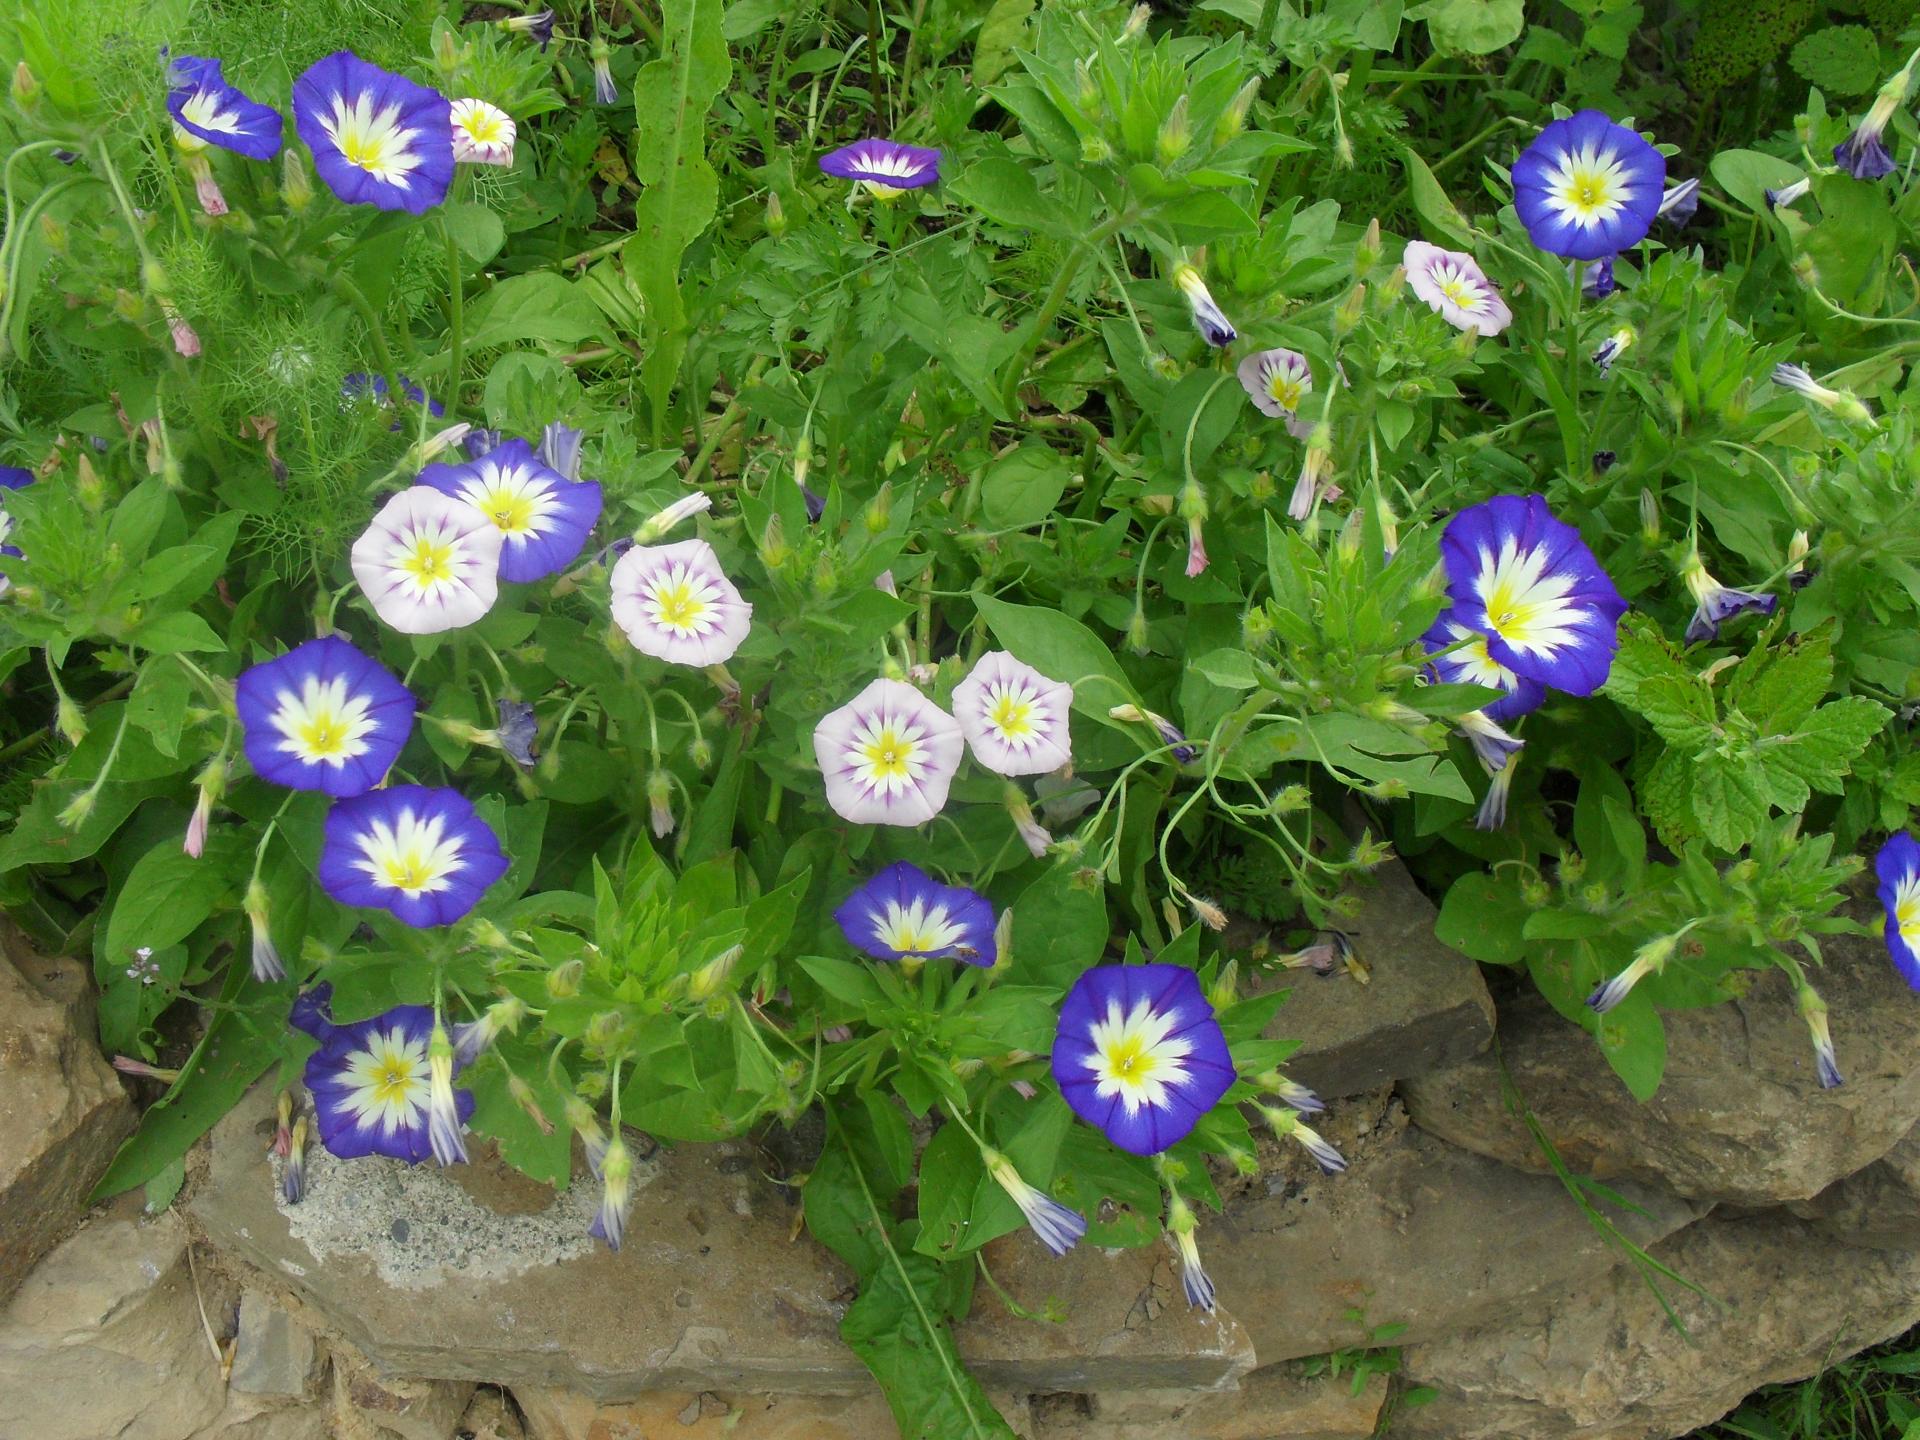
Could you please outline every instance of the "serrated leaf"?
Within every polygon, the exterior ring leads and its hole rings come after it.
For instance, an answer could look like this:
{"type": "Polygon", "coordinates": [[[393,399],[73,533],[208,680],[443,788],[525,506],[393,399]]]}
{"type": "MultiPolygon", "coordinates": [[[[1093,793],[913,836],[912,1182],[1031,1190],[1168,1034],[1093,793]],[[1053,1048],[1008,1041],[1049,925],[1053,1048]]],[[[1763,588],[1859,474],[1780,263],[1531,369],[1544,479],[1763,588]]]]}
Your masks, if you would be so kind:
{"type": "Polygon", "coordinates": [[[1634,688],[1632,700],[1626,704],[1647,719],[1662,739],[1672,746],[1691,753],[1705,746],[1714,736],[1717,718],[1711,693],[1695,678],[1680,679],[1666,675],[1654,675],[1641,680],[1634,688]]]}
{"type": "Polygon", "coordinates": [[[1840,782],[1849,772],[1851,763],[1883,728],[1893,712],[1868,697],[1850,696],[1827,703],[1810,715],[1791,736],[1762,742],[1770,764],[1782,767],[1824,793],[1840,793],[1840,782]]]}
{"type": "Polygon", "coordinates": [[[1637,708],[1635,699],[1639,686],[1648,679],[1659,676],[1685,681],[1692,679],[1694,674],[1648,618],[1630,613],[1621,624],[1619,644],[1603,691],[1630,708],[1637,708]]]}
{"type": "Polygon", "coordinates": [[[1833,625],[1830,619],[1803,635],[1791,637],[1772,646],[1754,650],[1735,670],[1725,698],[1728,709],[1738,709],[1770,733],[1795,729],[1828,693],[1833,675],[1831,648],[1833,625]]]}
{"type": "Polygon", "coordinates": [[[1812,84],[1831,94],[1843,96],[1862,96],[1875,89],[1880,81],[1880,47],[1873,31],[1861,25],[1844,24],[1824,27],[1804,35],[1791,51],[1790,62],[1796,72],[1812,84]]]}
{"type": "Polygon", "coordinates": [[[1692,767],[1691,810],[1703,836],[1727,852],[1740,849],[1751,842],[1767,817],[1769,795],[1763,778],[1748,761],[1710,753],[1692,767]]]}

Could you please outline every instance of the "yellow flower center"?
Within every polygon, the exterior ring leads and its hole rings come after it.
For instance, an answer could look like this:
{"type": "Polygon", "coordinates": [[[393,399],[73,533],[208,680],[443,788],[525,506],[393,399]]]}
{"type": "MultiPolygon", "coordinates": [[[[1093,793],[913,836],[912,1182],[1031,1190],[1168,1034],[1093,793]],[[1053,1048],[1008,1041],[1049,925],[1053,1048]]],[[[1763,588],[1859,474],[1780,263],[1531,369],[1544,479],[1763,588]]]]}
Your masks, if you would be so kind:
{"type": "Polygon", "coordinates": [[[1135,1033],[1125,1036],[1108,1048],[1106,1058],[1108,1073],[1112,1078],[1131,1083],[1140,1083],[1158,1067],[1158,1061],[1149,1051],[1142,1035],[1135,1033]]]}
{"type": "Polygon", "coordinates": [[[404,570],[423,586],[451,581],[453,577],[452,560],[453,551],[451,546],[434,537],[422,535],[416,538],[410,552],[403,563],[404,570]]]}
{"type": "Polygon", "coordinates": [[[1032,722],[1033,708],[1032,703],[1008,693],[1000,697],[990,712],[991,722],[1004,738],[1011,739],[1023,738],[1035,730],[1032,722]]]}
{"type": "Polygon", "coordinates": [[[1282,373],[1277,373],[1268,381],[1268,389],[1271,398],[1289,411],[1297,409],[1302,393],[1302,388],[1299,382],[1282,373]]]}
{"type": "Polygon", "coordinates": [[[1503,639],[1514,641],[1529,631],[1541,606],[1523,599],[1520,587],[1509,578],[1498,578],[1486,597],[1487,620],[1503,639]]]}
{"type": "Polygon", "coordinates": [[[502,487],[491,491],[482,503],[482,508],[502,532],[510,534],[524,533],[531,530],[535,507],[531,496],[523,492],[502,487]]]}
{"type": "Polygon", "coordinates": [[[396,1103],[406,1098],[412,1086],[414,1078],[412,1067],[403,1056],[391,1054],[376,1067],[372,1083],[373,1098],[381,1104],[396,1103]]]}
{"type": "Polygon", "coordinates": [[[863,746],[861,753],[875,778],[902,779],[908,777],[910,764],[915,752],[914,744],[890,728],[885,728],[863,746]]]}
{"type": "Polygon", "coordinates": [[[664,627],[683,631],[692,629],[708,609],[707,603],[698,596],[691,585],[684,579],[663,581],[655,590],[654,599],[658,623],[664,627]]]}
{"type": "Polygon", "coordinates": [[[1450,303],[1461,309],[1473,309],[1478,303],[1478,295],[1462,281],[1456,278],[1443,281],[1440,286],[1441,291],[1450,303]]]}
{"type": "Polygon", "coordinates": [[[393,887],[409,893],[423,890],[434,876],[434,870],[426,856],[418,851],[397,853],[385,859],[383,867],[387,881],[393,887]]]}
{"type": "Polygon", "coordinates": [[[319,711],[296,729],[296,737],[310,757],[317,759],[338,753],[344,749],[350,736],[350,729],[340,718],[330,711],[319,711]]]}

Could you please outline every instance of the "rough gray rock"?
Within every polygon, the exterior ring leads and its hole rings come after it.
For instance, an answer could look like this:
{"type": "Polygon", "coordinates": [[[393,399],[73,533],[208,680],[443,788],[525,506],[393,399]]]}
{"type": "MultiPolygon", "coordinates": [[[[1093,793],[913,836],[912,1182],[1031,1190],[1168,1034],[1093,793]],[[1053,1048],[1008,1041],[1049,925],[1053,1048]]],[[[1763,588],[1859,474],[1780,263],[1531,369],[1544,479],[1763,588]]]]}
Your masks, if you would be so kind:
{"type": "Polygon", "coordinates": [[[1839,1242],[1877,1249],[1920,1252],[1920,1130],[1913,1131],[1873,1164],[1825,1190],[1811,1200],[1794,1203],[1786,1207],[1793,1214],[1813,1222],[1815,1228],[1839,1242]]]}
{"type": "Polygon", "coordinates": [[[0,1315],[0,1434],[12,1440],[184,1440],[213,1420],[223,1408],[220,1368],[206,1337],[186,1256],[186,1228],[170,1212],[151,1221],[100,1217],[62,1243],[31,1272],[0,1315]]]}
{"type": "Polygon", "coordinates": [[[1667,1294],[1687,1327],[1692,1342],[1675,1330],[1637,1273],[1629,1266],[1480,1329],[1414,1347],[1404,1357],[1407,1380],[1438,1389],[1434,1403],[1397,1413],[1392,1433],[1407,1440],[1659,1440],[1713,1422],[1763,1384],[1796,1380],[1905,1329],[1920,1317],[1920,1254],[1893,1254],[1837,1244],[1799,1221],[1777,1215],[1724,1218],[1715,1214],[1654,1249],[1655,1256],[1715,1297],[1716,1305],[1668,1283],[1667,1294]]]}
{"type": "MultiPolygon", "coordinates": [[[[898,1434],[887,1405],[878,1392],[845,1396],[664,1391],[652,1392],[626,1402],[601,1404],[577,1393],[520,1386],[513,1394],[527,1420],[527,1440],[649,1440],[653,1437],[693,1440],[879,1440],[898,1434]]],[[[1042,1440],[1033,1428],[1025,1397],[994,1396],[996,1406],[1022,1440],[1042,1440]]]]}
{"type": "Polygon", "coordinates": [[[90,1192],[133,1123],[133,1108],[114,1073],[95,1046],[88,977],[76,961],[37,956],[9,923],[0,918],[0,1301],[4,1301],[35,1263],[79,1220],[90,1192]]]}
{"type": "Polygon", "coordinates": [[[1255,1371],[1234,1390],[1215,1392],[1130,1392],[1108,1395],[1035,1397],[1035,1440],[1264,1440],[1367,1440],[1374,1435],[1389,1385],[1385,1375],[1376,1375],[1356,1392],[1349,1376],[1304,1378],[1290,1365],[1255,1371]]]}
{"type": "MultiPolygon", "coordinates": [[[[617,1256],[584,1239],[593,1203],[590,1182],[557,1199],[477,1152],[475,1163],[446,1171],[379,1160],[342,1163],[310,1150],[308,1197],[290,1211],[279,1204],[261,1139],[271,1131],[273,1092],[258,1086],[214,1129],[206,1177],[189,1204],[210,1243],[289,1290],[385,1373],[570,1390],[596,1401],[630,1400],[648,1390],[852,1394],[869,1391],[872,1379],[838,1337],[838,1324],[854,1291],[851,1276],[823,1248],[795,1235],[792,1199],[763,1178],[750,1146],[688,1146],[637,1164],[627,1243],[617,1256]]],[[[995,1274],[1038,1273],[1070,1309],[1061,1326],[1013,1320],[989,1303],[959,1333],[959,1347],[987,1382],[1010,1391],[1226,1385],[1253,1366],[1252,1349],[1231,1317],[1196,1315],[1164,1302],[1177,1288],[1165,1249],[1083,1254],[1054,1266],[1025,1234],[996,1243],[995,1274]]]]}
{"type": "Polygon", "coordinates": [[[266,1398],[299,1399],[309,1395],[318,1356],[312,1333],[264,1291],[248,1290],[242,1296],[229,1385],[238,1393],[266,1398]]]}
{"type": "MultiPolygon", "coordinates": [[[[1224,1214],[1203,1216],[1198,1243],[1221,1300],[1245,1326],[1260,1366],[1368,1342],[1371,1327],[1403,1323],[1405,1341],[1443,1336],[1502,1314],[1531,1299],[1591,1282],[1617,1263],[1620,1254],[1603,1242],[1557,1180],[1519,1172],[1441,1142],[1409,1125],[1400,1106],[1383,1093],[1335,1105],[1320,1128],[1350,1161],[1346,1174],[1324,1177],[1295,1147],[1276,1155],[1265,1141],[1262,1176],[1228,1201],[1224,1214]]],[[[1659,1191],[1627,1183],[1617,1187],[1643,1213],[1615,1212],[1609,1217],[1638,1244],[1649,1245],[1698,1217],[1702,1209],[1659,1191]]],[[[1015,1274],[1008,1287],[1030,1302],[1026,1275],[1015,1274]]],[[[1170,1265],[1165,1280],[1178,1291],[1170,1265]]]]}
{"type": "Polygon", "coordinates": [[[1324,978],[1308,971],[1285,972],[1285,979],[1262,983],[1262,989],[1285,984],[1291,993],[1268,1032],[1268,1038],[1293,1038],[1303,1043],[1287,1067],[1290,1076],[1329,1097],[1357,1095],[1436,1066],[1462,1061],[1486,1049],[1493,1035],[1495,1012],[1477,963],[1442,944],[1432,931],[1436,912],[1401,865],[1392,861],[1356,884],[1363,908],[1350,925],[1353,945],[1372,977],[1363,985],[1342,972],[1324,978]]]}
{"type": "MultiPolygon", "coordinates": [[[[1768,970],[1738,1002],[1665,1014],[1668,1061],[1660,1089],[1647,1104],[1637,1102],[1608,1068],[1588,1035],[1531,994],[1502,1007],[1501,1046],[1518,1089],[1571,1169],[1610,1182],[1623,1177],[1664,1185],[1689,1198],[1761,1207],[1808,1199],[1883,1156],[1920,1121],[1920,999],[1897,978],[1878,937],[1832,937],[1824,943],[1828,963],[1812,977],[1829,1007],[1833,1034],[1847,1084],[1823,1091],[1815,1080],[1812,1048],[1785,974],[1768,970]]],[[[1496,1065],[1484,1057],[1407,1079],[1401,1091],[1417,1125],[1451,1142],[1521,1169],[1545,1170],[1546,1164],[1526,1129],[1503,1104],[1496,1065]]]]}

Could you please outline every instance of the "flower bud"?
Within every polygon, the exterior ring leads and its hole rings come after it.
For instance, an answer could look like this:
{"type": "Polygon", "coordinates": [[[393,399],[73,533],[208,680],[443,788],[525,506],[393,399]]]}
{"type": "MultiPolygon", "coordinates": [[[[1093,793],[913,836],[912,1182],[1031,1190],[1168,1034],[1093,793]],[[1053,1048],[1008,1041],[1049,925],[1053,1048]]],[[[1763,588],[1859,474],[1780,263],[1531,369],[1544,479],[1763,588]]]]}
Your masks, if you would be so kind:
{"type": "Polygon", "coordinates": [[[744,953],[744,946],[736,944],[695,970],[688,983],[688,998],[697,1003],[703,1003],[717,995],[744,953]]]}
{"type": "Polygon", "coordinates": [[[1366,289],[1365,284],[1357,283],[1335,310],[1333,324],[1336,335],[1345,336],[1357,326],[1364,312],[1366,289]]]}
{"type": "Polygon", "coordinates": [[[656,839],[663,839],[674,831],[676,822],[671,803],[672,797],[672,783],[666,772],[656,769],[649,777],[647,784],[650,826],[656,839]]]}
{"type": "Polygon", "coordinates": [[[297,147],[287,146],[282,155],[281,194],[289,210],[297,214],[303,212],[313,200],[313,187],[304,161],[297,147]]]}
{"type": "Polygon", "coordinates": [[[23,60],[17,63],[12,79],[11,89],[13,101],[23,114],[32,115],[38,108],[42,87],[27,63],[23,60]]]}
{"type": "Polygon", "coordinates": [[[1377,217],[1372,219],[1355,248],[1353,267],[1356,279],[1364,279],[1381,258],[1382,250],[1380,225],[1377,217]]]}
{"type": "Polygon", "coordinates": [[[1226,144],[1238,135],[1244,128],[1253,104],[1259,93],[1261,82],[1260,77],[1256,76],[1245,82],[1216,122],[1212,137],[1213,145],[1217,148],[1226,144]]]}
{"type": "Polygon", "coordinates": [[[1157,133],[1155,149],[1156,157],[1163,166],[1171,165],[1185,155],[1191,145],[1188,98],[1184,93],[1176,101],[1157,133]]]}
{"type": "Polygon", "coordinates": [[[584,960],[576,957],[557,966],[548,973],[544,985],[550,998],[557,1000],[574,998],[580,994],[585,970],[584,960]]]}
{"type": "Polygon", "coordinates": [[[270,934],[267,891],[256,875],[245,893],[243,908],[251,929],[251,965],[254,978],[264,984],[285,979],[286,972],[270,934]]]}

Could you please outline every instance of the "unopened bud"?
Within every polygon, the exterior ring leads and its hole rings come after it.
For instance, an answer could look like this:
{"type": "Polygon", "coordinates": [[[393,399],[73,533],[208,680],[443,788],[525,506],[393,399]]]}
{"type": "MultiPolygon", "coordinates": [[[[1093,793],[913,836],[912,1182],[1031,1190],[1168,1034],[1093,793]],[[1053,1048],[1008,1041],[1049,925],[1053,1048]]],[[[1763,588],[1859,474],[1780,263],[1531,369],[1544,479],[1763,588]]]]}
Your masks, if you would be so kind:
{"type": "Polygon", "coordinates": [[[1372,219],[1355,248],[1353,267],[1356,279],[1364,279],[1381,258],[1382,250],[1380,225],[1377,217],[1372,219]]]}
{"type": "Polygon", "coordinates": [[[777,238],[787,233],[788,225],[783,206],[777,191],[770,190],[765,211],[765,223],[768,233],[777,238]]]}
{"type": "Polygon", "coordinates": [[[12,80],[11,90],[14,103],[24,113],[31,114],[37,109],[42,87],[27,63],[23,60],[17,63],[12,80]]]}
{"type": "Polygon", "coordinates": [[[1356,284],[1336,309],[1333,322],[1336,334],[1343,336],[1351,332],[1358,324],[1364,312],[1366,289],[1365,284],[1356,284]]]}
{"type": "Polygon", "coordinates": [[[1643,487],[1639,495],[1639,514],[1643,541],[1650,547],[1659,543],[1662,532],[1661,512],[1658,498],[1651,489],[1643,487]]]}
{"type": "Polygon", "coordinates": [[[584,977],[584,961],[577,957],[562,963],[549,972],[546,978],[545,987],[550,998],[558,1000],[572,998],[579,995],[584,977]]]}
{"type": "Polygon", "coordinates": [[[1188,98],[1183,93],[1176,101],[1159,130],[1156,140],[1155,154],[1162,165],[1171,165],[1185,155],[1191,144],[1191,134],[1188,115],[1188,98]]]}
{"type": "Polygon", "coordinates": [[[86,737],[88,730],[83,710],[72,698],[63,692],[59,697],[56,709],[56,727],[69,744],[77,747],[86,737]]]}
{"type": "Polygon", "coordinates": [[[1257,76],[1248,80],[1237,93],[1216,122],[1212,138],[1215,148],[1225,145],[1244,129],[1254,101],[1259,94],[1261,79],[1257,76]]]}
{"type": "Polygon", "coordinates": [[[296,147],[288,146],[282,154],[281,194],[289,210],[299,214],[307,208],[313,197],[312,184],[304,161],[296,147]]]}

